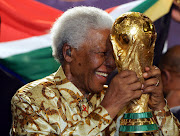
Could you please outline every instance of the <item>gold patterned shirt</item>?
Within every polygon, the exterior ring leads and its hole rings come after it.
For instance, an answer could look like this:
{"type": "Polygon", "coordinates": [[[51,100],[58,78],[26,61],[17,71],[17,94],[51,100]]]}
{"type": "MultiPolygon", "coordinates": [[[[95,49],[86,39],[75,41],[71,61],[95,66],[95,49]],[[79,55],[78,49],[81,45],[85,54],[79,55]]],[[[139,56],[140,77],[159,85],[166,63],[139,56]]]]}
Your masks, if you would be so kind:
{"type": "Polygon", "coordinates": [[[11,102],[12,108],[13,122],[11,132],[12,135],[17,135],[40,136],[46,135],[50,136],[55,135],[60,135],[64,136],[71,135],[79,135],[83,136],[90,135],[109,135],[114,133],[115,128],[115,124],[106,110],[100,104],[104,96],[105,91],[104,90],[97,94],[92,95],[90,93],[88,101],[83,95],[72,83],[68,81],[61,67],[57,72],[43,79],[35,81],[26,85],[19,89],[13,97],[11,102]]]}
{"type": "MultiPolygon", "coordinates": [[[[102,136],[115,135],[116,128],[115,121],[112,120],[105,108],[103,108],[100,104],[103,99],[105,94],[105,90],[103,90],[97,94],[89,94],[88,99],[84,97],[82,93],[69,81],[67,79],[61,66],[58,71],[49,76],[39,80],[30,83],[20,88],[17,92],[13,97],[11,103],[12,107],[13,122],[11,131],[11,135],[16,135],[21,136],[25,135],[30,136],[55,136],[59,135],[64,136],[70,135],[81,136],[95,136],[93,135],[102,136]]],[[[168,134],[173,134],[173,136],[179,136],[179,123],[173,116],[169,111],[169,110],[166,106],[164,111],[158,111],[154,112],[155,117],[157,121],[164,136],[171,136],[168,134]]]]}

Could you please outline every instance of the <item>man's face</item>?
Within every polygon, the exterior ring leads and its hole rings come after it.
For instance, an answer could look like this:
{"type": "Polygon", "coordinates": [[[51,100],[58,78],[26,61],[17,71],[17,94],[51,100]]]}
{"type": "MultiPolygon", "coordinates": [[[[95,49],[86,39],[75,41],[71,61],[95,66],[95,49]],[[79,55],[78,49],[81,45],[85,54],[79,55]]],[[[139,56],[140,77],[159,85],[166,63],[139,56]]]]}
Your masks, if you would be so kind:
{"type": "Polygon", "coordinates": [[[115,69],[115,65],[111,43],[109,39],[109,37],[110,31],[106,29],[104,30],[90,30],[88,34],[87,35],[87,39],[78,50],[76,50],[73,57],[73,62],[72,60],[70,68],[71,70],[72,78],[71,82],[77,87],[79,88],[82,93],[95,93],[100,92],[103,88],[103,86],[106,82],[108,74],[109,74],[115,69]]]}

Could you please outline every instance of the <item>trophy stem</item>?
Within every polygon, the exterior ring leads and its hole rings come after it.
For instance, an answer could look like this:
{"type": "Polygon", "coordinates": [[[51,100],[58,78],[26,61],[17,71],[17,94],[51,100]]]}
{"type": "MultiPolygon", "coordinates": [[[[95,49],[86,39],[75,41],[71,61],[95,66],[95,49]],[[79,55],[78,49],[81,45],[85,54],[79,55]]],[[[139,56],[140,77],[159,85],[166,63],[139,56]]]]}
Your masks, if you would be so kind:
{"type": "Polygon", "coordinates": [[[132,133],[146,133],[153,132],[159,129],[158,128],[158,127],[155,120],[154,121],[153,115],[151,111],[148,107],[148,102],[147,102],[149,99],[149,95],[145,94],[143,94],[139,100],[135,100],[130,103],[125,114],[123,116],[120,122],[120,130],[121,132],[132,133]]]}

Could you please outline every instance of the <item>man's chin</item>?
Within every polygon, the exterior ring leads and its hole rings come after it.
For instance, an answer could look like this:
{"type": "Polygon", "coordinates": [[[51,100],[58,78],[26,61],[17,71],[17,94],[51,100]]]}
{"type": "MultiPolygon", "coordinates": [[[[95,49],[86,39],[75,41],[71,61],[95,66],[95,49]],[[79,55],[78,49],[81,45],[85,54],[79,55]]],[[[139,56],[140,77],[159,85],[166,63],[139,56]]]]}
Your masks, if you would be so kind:
{"type": "Polygon", "coordinates": [[[91,92],[95,94],[98,93],[100,93],[103,89],[103,84],[100,88],[100,86],[96,88],[94,88],[91,92]]]}

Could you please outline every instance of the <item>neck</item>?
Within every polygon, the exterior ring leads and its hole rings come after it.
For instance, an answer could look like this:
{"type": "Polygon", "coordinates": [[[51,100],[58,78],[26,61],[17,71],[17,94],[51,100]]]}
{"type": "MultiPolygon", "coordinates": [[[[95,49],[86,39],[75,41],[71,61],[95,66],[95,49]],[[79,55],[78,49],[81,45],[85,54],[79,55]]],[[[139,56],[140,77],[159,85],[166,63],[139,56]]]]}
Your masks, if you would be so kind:
{"type": "Polygon", "coordinates": [[[70,82],[72,78],[72,76],[70,70],[70,65],[65,63],[62,65],[62,68],[66,77],[70,82]]]}
{"type": "MultiPolygon", "coordinates": [[[[85,98],[89,98],[88,97],[90,93],[87,93],[89,92],[84,90],[86,89],[83,89],[76,85],[76,84],[73,79],[74,79],[72,74],[71,71],[70,65],[65,63],[65,64],[62,65],[63,70],[66,77],[69,81],[75,85],[84,96],[85,98]]],[[[77,83],[77,80],[76,81],[77,83]]]]}

